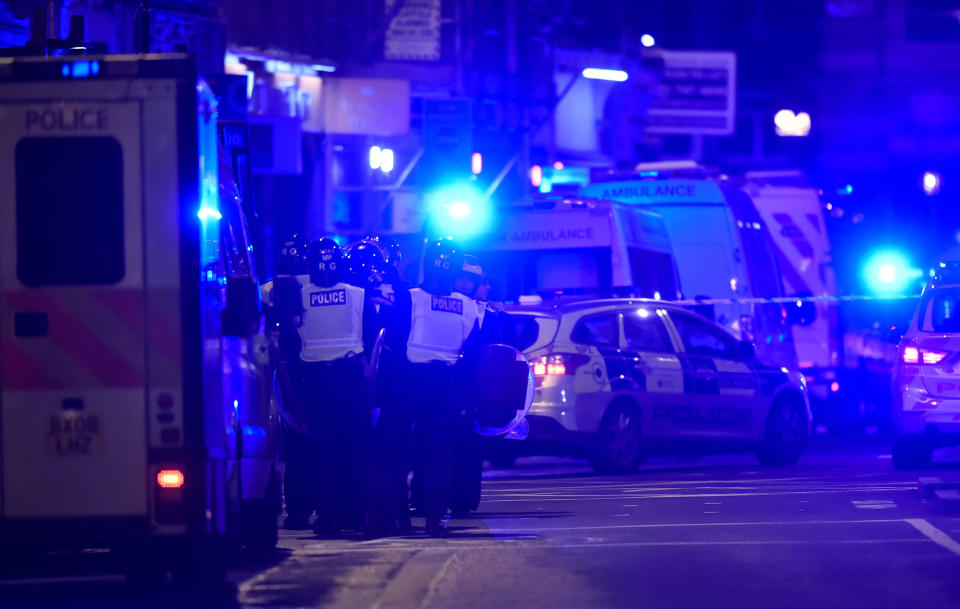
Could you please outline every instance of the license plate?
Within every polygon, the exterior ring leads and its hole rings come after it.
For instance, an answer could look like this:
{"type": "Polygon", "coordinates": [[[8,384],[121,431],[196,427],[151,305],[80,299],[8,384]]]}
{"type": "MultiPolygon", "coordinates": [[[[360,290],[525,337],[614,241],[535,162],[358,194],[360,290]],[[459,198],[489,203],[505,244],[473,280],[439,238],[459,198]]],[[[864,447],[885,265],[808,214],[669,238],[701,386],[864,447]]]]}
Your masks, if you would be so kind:
{"type": "Polygon", "coordinates": [[[64,456],[101,455],[103,451],[103,438],[101,432],[100,420],[98,415],[75,413],[66,413],[50,417],[46,440],[47,454],[54,456],[64,456]]]}

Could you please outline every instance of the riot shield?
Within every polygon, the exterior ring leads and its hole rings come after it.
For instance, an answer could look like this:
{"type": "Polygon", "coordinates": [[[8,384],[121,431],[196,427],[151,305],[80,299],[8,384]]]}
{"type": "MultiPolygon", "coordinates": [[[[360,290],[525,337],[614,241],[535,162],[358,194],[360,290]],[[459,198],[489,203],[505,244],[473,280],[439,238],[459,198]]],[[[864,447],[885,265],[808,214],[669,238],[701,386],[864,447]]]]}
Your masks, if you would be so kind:
{"type": "Polygon", "coordinates": [[[466,396],[472,411],[476,414],[476,434],[488,437],[506,435],[522,427],[533,400],[534,388],[531,366],[521,352],[509,345],[495,344],[483,348],[473,374],[466,386],[466,396]]]}

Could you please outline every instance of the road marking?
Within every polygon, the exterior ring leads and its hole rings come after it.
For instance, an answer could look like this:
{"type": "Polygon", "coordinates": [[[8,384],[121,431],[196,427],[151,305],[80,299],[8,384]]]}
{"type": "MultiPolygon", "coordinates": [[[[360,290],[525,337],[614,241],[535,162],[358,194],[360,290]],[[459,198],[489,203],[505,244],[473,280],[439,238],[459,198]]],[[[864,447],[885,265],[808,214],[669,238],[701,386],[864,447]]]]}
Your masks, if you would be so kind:
{"type": "Polygon", "coordinates": [[[717,511],[704,511],[703,514],[718,514],[721,512],[717,511]]]}
{"type": "Polygon", "coordinates": [[[623,507],[627,508],[634,507],[639,507],[638,504],[625,504],[623,507]]]}
{"type": "Polygon", "coordinates": [[[503,528],[489,529],[493,533],[526,532],[543,533],[553,531],[595,530],[622,529],[682,528],[687,527],[713,527],[770,526],[805,525],[836,525],[859,524],[878,524],[901,523],[903,519],[872,519],[870,520],[840,520],[818,521],[770,521],[748,522],[708,522],[686,523],[664,523],[654,524],[650,523],[636,524],[579,526],[527,528],[503,528]]]}
{"type": "MultiPolygon", "coordinates": [[[[441,546],[442,553],[438,556],[435,552],[426,553],[419,551],[403,563],[399,570],[387,584],[381,595],[371,607],[371,609],[389,609],[405,607],[423,607],[431,592],[431,587],[435,587],[438,580],[445,572],[445,568],[451,561],[455,555],[455,551],[449,547],[441,546]]],[[[365,549],[377,551],[375,547],[369,547],[365,549]]]]}
{"type": "MultiPolygon", "coordinates": [[[[748,497],[771,496],[844,494],[855,492],[914,492],[913,484],[908,488],[895,487],[877,488],[825,490],[745,492],[731,493],[664,494],[636,495],[629,497],[633,499],[675,499],[717,497],[748,497]]],[[[510,499],[485,499],[483,503],[509,503],[539,501],[544,502],[564,502],[594,500],[623,499],[623,495],[590,495],[568,496],[555,496],[529,495],[518,493],[510,496],[519,497],[510,499]]]]}
{"type": "Polygon", "coordinates": [[[953,539],[947,534],[933,525],[925,519],[905,519],[904,521],[912,526],[935,543],[959,556],[960,556],[960,544],[953,539]]]}
{"type": "Polygon", "coordinates": [[[722,505],[722,502],[705,502],[705,505],[722,505]]]}
{"type": "Polygon", "coordinates": [[[855,508],[862,509],[870,509],[874,510],[883,509],[893,509],[898,507],[894,501],[888,500],[852,500],[852,503],[855,508]]]}
{"type": "Polygon", "coordinates": [[[420,609],[424,609],[429,606],[436,592],[436,589],[440,582],[445,576],[450,566],[458,556],[454,552],[444,563],[433,578],[431,580],[425,596],[419,606],[420,609]]]}

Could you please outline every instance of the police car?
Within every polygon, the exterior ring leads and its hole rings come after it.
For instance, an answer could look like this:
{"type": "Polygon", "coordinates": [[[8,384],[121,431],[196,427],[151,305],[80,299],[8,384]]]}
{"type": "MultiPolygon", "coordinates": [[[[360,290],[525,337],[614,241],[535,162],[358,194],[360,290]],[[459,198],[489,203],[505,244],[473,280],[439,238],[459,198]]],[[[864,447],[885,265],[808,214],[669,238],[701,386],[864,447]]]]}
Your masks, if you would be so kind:
{"type": "Polygon", "coordinates": [[[935,448],[960,444],[960,271],[960,263],[941,263],[939,275],[930,281],[922,293],[917,311],[905,332],[894,331],[893,339],[899,339],[897,358],[893,373],[895,426],[897,434],[892,453],[894,468],[903,469],[926,466],[931,462],[932,452],[935,448]]]}
{"type": "Polygon", "coordinates": [[[589,457],[597,472],[625,472],[633,470],[650,454],[696,454],[743,450],[753,450],[762,463],[773,465],[793,464],[800,457],[809,434],[811,416],[806,388],[799,372],[760,363],[751,343],[738,341],[723,328],[676,305],[648,299],[605,299],[511,307],[518,344],[533,366],[536,390],[529,414],[530,447],[589,457]]]}

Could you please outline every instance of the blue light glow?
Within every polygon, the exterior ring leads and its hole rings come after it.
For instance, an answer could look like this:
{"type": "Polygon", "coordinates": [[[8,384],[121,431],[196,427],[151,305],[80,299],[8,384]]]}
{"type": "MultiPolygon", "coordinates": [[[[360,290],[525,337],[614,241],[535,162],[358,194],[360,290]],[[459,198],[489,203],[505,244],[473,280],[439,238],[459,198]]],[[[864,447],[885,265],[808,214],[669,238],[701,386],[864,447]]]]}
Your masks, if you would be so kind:
{"type": "Polygon", "coordinates": [[[74,61],[72,68],[72,74],[73,78],[85,78],[90,76],[90,62],[86,61],[74,61]]]}
{"type": "Polygon", "coordinates": [[[68,64],[64,63],[61,68],[61,73],[63,77],[69,77],[70,73],[70,68],[68,64]]]}
{"type": "Polygon", "coordinates": [[[443,187],[427,195],[427,207],[430,227],[439,234],[450,236],[457,239],[474,236],[486,230],[490,220],[490,203],[473,183],[459,183],[443,187]]]}
{"type": "Polygon", "coordinates": [[[892,249],[886,249],[876,252],[868,258],[862,269],[862,277],[867,289],[874,294],[883,295],[901,294],[912,291],[914,287],[919,287],[918,280],[922,278],[924,274],[922,270],[913,267],[908,257],[902,252],[892,249]]]}
{"type": "Polygon", "coordinates": [[[95,75],[99,74],[100,69],[100,65],[98,61],[95,60],[91,62],[90,66],[91,74],[95,76],[95,75]]]}
{"type": "Polygon", "coordinates": [[[218,221],[222,219],[222,215],[217,209],[208,207],[204,207],[199,210],[198,214],[198,218],[203,221],[215,220],[218,221]]]}

